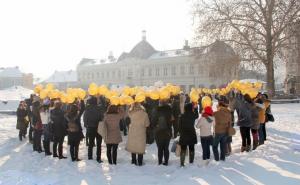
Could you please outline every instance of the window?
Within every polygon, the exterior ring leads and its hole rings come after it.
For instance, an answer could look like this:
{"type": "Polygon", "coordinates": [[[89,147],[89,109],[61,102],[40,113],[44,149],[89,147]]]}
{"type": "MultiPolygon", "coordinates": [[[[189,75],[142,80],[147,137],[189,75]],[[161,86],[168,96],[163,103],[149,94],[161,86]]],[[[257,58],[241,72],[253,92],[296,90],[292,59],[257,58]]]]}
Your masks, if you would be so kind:
{"type": "Polygon", "coordinates": [[[156,71],[156,76],[159,76],[160,74],[159,75],[160,71],[160,70],[157,66],[156,71]]]}
{"type": "Polygon", "coordinates": [[[106,77],[109,78],[109,71],[106,72],[106,77]]]}
{"type": "Polygon", "coordinates": [[[185,74],[185,67],[186,66],[182,65],[180,67],[180,74],[183,75],[185,74]]]}
{"type": "Polygon", "coordinates": [[[87,79],[90,79],[90,73],[87,73],[87,79]]]}
{"type": "Polygon", "coordinates": [[[168,68],[166,67],[165,66],[163,70],[164,72],[164,76],[167,76],[168,74],[168,68]]]}
{"type": "Polygon", "coordinates": [[[172,66],[171,69],[171,73],[174,77],[176,74],[176,66],[172,66]]]}
{"type": "Polygon", "coordinates": [[[101,77],[104,78],[104,72],[101,72],[101,77]]]}
{"type": "Polygon", "coordinates": [[[190,72],[190,74],[194,74],[194,68],[193,64],[190,64],[189,74],[190,72]]]}
{"type": "Polygon", "coordinates": [[[128,76],[133,76],[133,72],[131,68],[129,69],[128,70],[128,76]]]}
{"type": "Polygon", "coordinates": [[[148,71],[148,75],[151,76],[152,76],[152,68],[149,68],[148,71]]]}
{"type": "Polygon", "coordinates": [[[112,78],[115,78],[115,71],[112,71],[112,78]]]}
{"type": "Polygon", "coordinates": [[[144,68],[142,68],[141,71],[141,76],[143,77],[145,72],[144,68]]]}
{"type": "Polygon", "coordinates": [[[121,70],[118,70],[118,77],[121,78],[121,70]]]}
{"type": "Polygon", "coordinates": [[[94,73],[91,74],[91,78],[93,81],[94,77],[94,73]]]}
{"type": "Polygon", "coordinates": [[[201,76],[203,72],[203,69],[201,65],[198,65],[198,72],[201,76]]]}
{"type": "Polygon", "coordinates": [[[100,76],[99,72],[97,72],[97,78],[101,77],[100,76]]]}

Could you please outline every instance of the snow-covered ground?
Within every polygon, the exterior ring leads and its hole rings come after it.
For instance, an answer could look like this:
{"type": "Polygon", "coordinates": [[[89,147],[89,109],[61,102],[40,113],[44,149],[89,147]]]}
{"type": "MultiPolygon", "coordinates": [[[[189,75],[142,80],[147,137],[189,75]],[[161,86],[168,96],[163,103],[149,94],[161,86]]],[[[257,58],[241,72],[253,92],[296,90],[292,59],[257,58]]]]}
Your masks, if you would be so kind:
{"type": "MultiPolygon", "coordinates": [[[[137,167],[130,164],[130,154],[124,150],[126,137],[119,148],[118,155],[118,166],[109,166],[105,154],[105,146],[103,145],[103,154],[104,164],[98,164],[95,160],[91,161],[87,160],[87,149],[83,142],[80,147],[80,157],[83,161],[76,163],[70,162],[70,157],[65,160],[60,160],[56,158],[46,157],[42,154],[32,152],[32,146],[26,141],[22,142],[18,141],[17,132],[15,128],[16,118],[12,116],[0,116],[0,185],[12,185],[16,184],[25,185],[74,185],[109,184],[113,185],[120,184],[124,185],[129,184],[137,185],[142,184],[148,185],[155,184],[170,184],[174,185],[203,184],[214,184],[218,185],[235,184],[239,185],[254,184],[271,184],[273,185],[300,184],[300,104],[288,104],[284,105],[273,105],[272,109],[275,116],[276,122],[267,124],[268,140],[265,145],[260,147],[255,151],[248,153],[238,153],[241,143],[239,133],[234,137],[233,148],[235,153],[223,162],[212,162],[207,166],[201,166],[201,147],[199,143],[196,147],[196,155],[195,164],[180,168],[178,158],[171,154],[170,163],[168,167],[157,165],[156,145],[153,144],[147,147],[147,152],[145,156],[145,165],[141,167],[137,167]]],[[[64,149],[65,155],[69,156],[68,146],[65,141],[64,149]]]]}

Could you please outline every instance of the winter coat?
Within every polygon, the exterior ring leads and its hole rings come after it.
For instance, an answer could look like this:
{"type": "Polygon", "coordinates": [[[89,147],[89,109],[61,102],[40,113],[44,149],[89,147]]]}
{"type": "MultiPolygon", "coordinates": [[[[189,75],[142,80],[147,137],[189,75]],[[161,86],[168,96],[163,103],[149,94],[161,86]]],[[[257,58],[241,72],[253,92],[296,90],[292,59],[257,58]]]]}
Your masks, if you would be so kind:
{"type": "Polygon", "coordinates": [[[199,118],[197,123],[195,127],[200,129],[200,136],[203,137],[212,136],[212,128],[214,124],[215,126],[215,118],[212,116],[205,117],[201,116],[203,117],[199,118]]]}
{"type": "Polygon", "coordinates": [[[213,113],[213,115],[215,118],[214,133],[217,134],[223,134],[228,132],[228,131],[231,126],[231,120],[232,122],[231,114],[230,110],[224,107],[219,107],[221,108],[217,111],[213,113]]]}
{"type": "Polygon", "coordinates": [[[64,137],[67,133],[67,130],[66,121],[64,117],[64,112],[60,109],[54,109],[50,111],[50,119],[52,120],[53,124],[53,131],[54,141],[57,141],[64,137]]]}
{"type": "Polygon", "coordinates": [[[104,124],[106,131],[106,138],[104,138],[104,140],[106,143],[107,144],[119,144],[122,140],[122,138],[120,130],[120,124],[119,126],[120,121],[123,117],[124,116],[120,113],[116,114],[107,114],[107,112],[104,116],[104,124]]]}
{"type": "Polygon", "coordinates": [[[179,126],[179,132],[180,136],[179,143],[181,145],[192,145],[197,143],[197,138],[195,128],[195,121],[198,117],[198,113],[196,112],[186,112],[180,117],[179,126]]]}
{"type": "Polygon", "coordinates": [[[88,105],[85,110],[83,116],[84,126],[87,128],[97,128],[99,123],[99,122],[103,120],[104,113],[104,109],[103,111],[100,106],[94,105],[88,105]]]}
{"type": "Polygon", "coordinates": [[[270,106],[270,102],[269,101],[265,101],[261,106],[261,108],[259,112],[259,120],[260,124],[265,124],[266,120],[266,111],[269,107],[270,106]]]}
{"type": "Polygon", "coordinates": [[[150,122],[147,114],[145,110],[141,107],[129,112],[130,123],[127,143],[126,150],[132,153],[140,154],[144,154],[145,153],[146,143],[146,129],[150,124],[150,122]]]}
{"type": "Polygon", "coordinates": [[[251,129],[258,130],[260,126],[259,115],[259,111],[261,110],[260,106],[256,106],[259,104],[254,104],[254,106],[253,104],[251,108],[252,108],[251,112],[252,110],[252,115],[253,127],[252,125],[251,129]]]}
{"type": "Polygon", "coordinates": [[[20,130],[23,130],[27,128],[28,124],[28,120],[26,120],[26,116],[28,116],[28,111],[25,109],[18,108],[17,111],[17,124],[16,128],[20,130]]]}
{"type": "Polygon", "coordinates": [[[238,120],[237,125],[241,127],[250,127],[250,129],[253,125],[252,116],[251,108],[251,104],[245,101],[242,95],[238,95],[235,99],[236,100],[235,103],[234,107],[237,112],[238,118],[238,120]]]}
{"type": "Polygon", "coordinates": [[[157,107],[157,108],[153,116],[153,121],[155,137],[156,142],[158,143],[170,140],[172,136],[172,131],[171,127],[172,123],[171,124],[172,118],[172,110],[170,106],[168,105],[164,105],[157,107]],[[164,116],[167,124],[167,128],[163,130],[159,130],[158,127],[159,127],[158,122],[160,116],[164,116]]]}

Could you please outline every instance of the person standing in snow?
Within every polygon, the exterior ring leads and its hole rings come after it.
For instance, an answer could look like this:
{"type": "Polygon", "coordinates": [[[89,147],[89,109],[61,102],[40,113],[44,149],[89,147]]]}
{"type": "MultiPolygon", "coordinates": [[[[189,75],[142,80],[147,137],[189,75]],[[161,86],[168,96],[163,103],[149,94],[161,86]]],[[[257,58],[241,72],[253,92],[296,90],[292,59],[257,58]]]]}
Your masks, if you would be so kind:
{"type": "Polygon", "coordinates": [[[16,127],[19,131],[19,140],[22,141],[22,138],[26,136],[26,132],[28,125],[29,122],[28,117],[28,111],[26,109],[26,105],[24,101],[21,101],[17,110],[17,125],[16,127]]]}
{"type": "Polygon", "coordinates": [[[251,127],[251,131],[253,142],[253,146],[252,150],[254,150],[258,147],[259,141],[259,126],[260,128],[259,116],[260,106],[257,105],[259,104],[254,103],[254,100],[251,104],[251,108],[252,116],[253,126],[251,127]]]}
{"type": "Polygon", "coordinates": [[[40,102],[41,101],[37,100],[33,102],[32,115],[32,123],[34,127],[33,136],[33,151],[36,151],[40,153],[43,152],[41,144],[41,138],[43,130],[43,127],[41,118],[40,111],[44,111],[43,110],[40,106],[40,102]]]}
{"type": "Polygon", "coordinates": [[[218,110],[215,112],[213,114],[215,118],[214,133],[213,146],[213,150],[214,156],[216,161],[223,160],[221,161],[225,161],[226,147],[228,133],[229,129],[231,126],[231,122],[232,118],[231,117],[231,113],[229,109],[228,110],[228,105],[221,101],[219,101],[217,108],[218,110]],[[220,153],[219,155],[218,147],[220,143],[220,153]]]}
{"type": "Polygon", "coordinates": [[[203,156],[202,157],[203,160],[205,165],[207,165],[210,159],[210,146],[212,145],[213,141],[213,139],[212,128],[215,123],[215,119],[213,115],[213,111],[211,107],[209,106],[204,109],[201,117],[198,121],[196,125],[196,127],[200,129],[200,138],[202,149],[203,156]]]}
{"type": "Polygon", "coordinates": [[[180,109],[180,99],[179,95],[175,95],[177,96],[173,96],[171,107],[172,107],[172,112],[174,119],[172,127],[173,127],[173,133],[172,137],[175,138],[178,136],[179,128],[179,119],[181,114],[180,109]]]}
{"type": "Polygon", "coordinates": [[[118,106],[114,105],[110,105],[108,108],[108,109],[104,116],[104,129],[106,129],[105,134],[106,132],[106,138],[104,138],[105,143],[106,141],[107,151],[107,156],[109,163],[109,164],[113,164],[116,165],[117,163],[117,151],[119,143],[122,142],[122,138],[119,124],[121,119],[124,117],[122,112],[118,109],[118,106]]]}
{"type": "Polygon", "coordinates": [[[51,102],[47,102],[50,100],[46,100],[48,101],[45,101],[41,108],[40,115],[41,115],[41,119],[43,126],[43,133],[44,137],[43,141],[43,145],[46,157],[47,156],[52,155],[52,153],[50,151],[51,132],[51,127],[50,129],[51,124],[50,121],[49,104],[51,102]]]}
{"type": "Polygon", "coordinates": [[[248,152],[250,151],[251,147],[251,139],[250,132],[251,128],[253,125],[252,116],[251,105],[252,101],[251,97],[247,94],[246,94],[243,96],[242,94],[238,93],[235,98],[235,106],[234,104],[235,109],[237,112],[238,116],[238,120],[237,124],[240,128],[240,132],[242,139],[242,143],[241,152],[247,151],[248,152]]]}
{"type": "Polygon", "coordinates": [[[160,165],[162,164],[166,166],[168,165],[169,157],[169,145],[172,135],[172,127],[171,129],[173,118],[172,114],[172,110],[171,108],[166,100],[161,100],[159,105],[156,110],[153,117],[153,121],[155,132],[155,140],[157,145],[158,151],[158,164],[160,165]],[[164,161],[163,163],[163,159],[164,157],[164,161]]]}
{"type": "Polygon", "coordinates": [[[87,134],[86,136],[88,139],[88,159],[91,160],[93,159],[93,148],[95,145],[95,138],[96,140],[96,160],[100,163],[102,162],[101,157],[101,152],[102,136],[97,133],[97,130],[99,122],[103,120],[104,112],[104,108],[102,108],[103,104],[102,103],[99,107],[97,104],[97,98],[92,96],[88,99],[87,104],[88,104],[83,115],[84,126],[85,126],[87,130],[87,134]]]}
{"type": "Polygon", "coordinates": [[[189,103],[185,105],[184,110],[184,114],[180,117],[179,126],[179,136],[180,134],[179,143],[180,147],[181,145],[180,162],[180,166],[184,166],[185,157],[186,153],[187,147],[189,147],[189,163],[193,163],[194,159],[195,151],[195,144],[197,144],[197,138],[195,128],[195,121],[198,117],[198,110],[193,108],[193,103],[189,103]]]}
{"type": "Polygon", "coordinates": [[[139,103],[133,103],[129,110],[129,121],[130,119],[128,138],[126,148],[127,152],[131,152],[132,160],[132,164],[139,165],[137,166],[142,166],[143,164],[143,154],[145,154],[146,144],[146,129],[150,124],[149,118],[144,107],[139,103]]]}
{"type": "Polygon", "coordinates": [[[73,162],[76,161],[81,161],[78,157],[79,148],[80,140],[84,139],[83,138],[81,122],[80,123],[81,116],[84,110],[84,102],[80,102],[80,109],[76,104],[72,104],[68,105],[67,112],[65,116],[65,118],[67,122],[68,140],[68,144],[70,145],[70,151],[71,159],[73,162]]]}
{"type": "Polygon", "coordinates": [[[63,147],[64,137],[65,137],[67,133],[67,129],[66,122],[64,117],[64,113],[62,109],[62,104],[60,101],[56,101],[54,104],[54,108],[50,113],[50,119],[52,120],[53,124],[53,141],[54,139],[53,148],[53,157],[57,157],[60,159],[64,159],[68,157],[63,156],[63,147]],[[58,150],[58,154],[57,152],[58,150]]]}

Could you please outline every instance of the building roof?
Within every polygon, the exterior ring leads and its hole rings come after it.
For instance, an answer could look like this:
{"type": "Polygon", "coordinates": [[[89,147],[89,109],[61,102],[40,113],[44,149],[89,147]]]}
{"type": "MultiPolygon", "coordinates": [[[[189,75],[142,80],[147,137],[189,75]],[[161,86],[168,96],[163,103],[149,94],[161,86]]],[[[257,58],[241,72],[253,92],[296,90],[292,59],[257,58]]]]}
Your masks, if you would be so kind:
{"type": "Polygon", "coordinates": [[[23,74],[19,69],[18,67],[10,67],[6,68],[0,68],[0,77],[5,77],[16,78],[20,78],[24,75],[23,74]]]}
{"type": "Polygon", "coordinates": [[[68,71],[55,71],[49,78],[44,81],[46,83],[55,83],[72,82],[77,82],[77,75],[76,71],[70,70],[68,71]]]}

